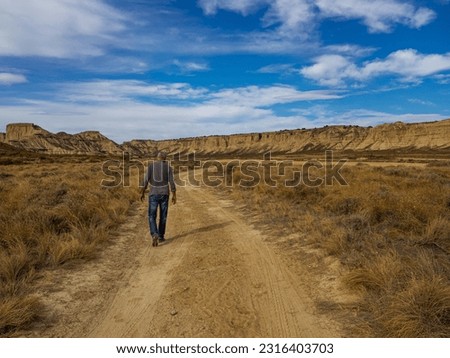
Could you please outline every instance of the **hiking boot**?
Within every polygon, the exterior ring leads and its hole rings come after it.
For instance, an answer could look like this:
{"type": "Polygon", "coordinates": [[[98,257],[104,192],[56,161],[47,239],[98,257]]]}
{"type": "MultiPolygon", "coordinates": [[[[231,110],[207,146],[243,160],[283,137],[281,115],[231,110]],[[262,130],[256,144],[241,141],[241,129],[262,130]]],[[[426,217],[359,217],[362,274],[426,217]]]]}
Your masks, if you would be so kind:
{"type": "Polygon", "coordinates": [[[153,234],[152,241],[152,245],[153,247],[157,247],[158,245],[159,238],[157,234],[155,234],[154,236],[153,234]]]}
{"type": "Polygon", "coordinates": [[[164,238],[159,238],[158,242],[159,240],[159,243],[162,243],[166,241],[166,239],[164,238]]]}

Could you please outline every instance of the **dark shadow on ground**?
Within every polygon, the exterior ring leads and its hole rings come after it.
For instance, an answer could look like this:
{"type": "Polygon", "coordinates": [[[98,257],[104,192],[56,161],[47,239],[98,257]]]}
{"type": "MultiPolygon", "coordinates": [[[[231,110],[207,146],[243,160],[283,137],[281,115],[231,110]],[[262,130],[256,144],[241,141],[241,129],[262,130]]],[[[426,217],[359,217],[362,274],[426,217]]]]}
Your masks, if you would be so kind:
{"type": "Polygon", "coordinates": [[[170,241],[179,239],[188,236],[197,234],[211,231],[223,228],[231,224],[232,223],[230,220],[229,222],[225,222],[206,226],[198,228],[188,232],[177,235],[171,238],[166,239],[166,243],[170,241]]]}

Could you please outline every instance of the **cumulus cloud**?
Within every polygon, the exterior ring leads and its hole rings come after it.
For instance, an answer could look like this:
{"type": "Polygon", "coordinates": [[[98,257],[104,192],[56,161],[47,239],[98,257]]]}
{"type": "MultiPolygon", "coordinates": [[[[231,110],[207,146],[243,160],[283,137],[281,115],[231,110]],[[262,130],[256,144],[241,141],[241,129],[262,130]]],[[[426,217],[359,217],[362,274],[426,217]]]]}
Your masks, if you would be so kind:
{"type": "Polygon", "coordinates": [[[266,87],[252,86],[214,90],[194,87],[185,83],[149,83],[142,81],[120,80],[98,80],[81,83],[66,83],[59,86],[56,96],[52,94],[51,100],[23,100],[13,105],[9,100],[7,105],[0,105],[0,111],[8,121],[29,121],[41,124],[50,130],[74,132],[88,128],[98,130],[118,141],[141,137],[144,130],[148,131],[147,138],[170,138],[195,135],[233,133],[249,131],[275,130],[308,126],[308,121],[299,115],[279,116],[271,106],[308,101],[340,99],[342,95],[335,91],[302,91],[290,86],[275,85],[266,87]]]}
{"type": "Polygon", "coordinates": [[[417,81],[425,77],[440,73],[441,72],[450,70],[450,53],[444,54],[422,54],[413,49],[404,49],[392,53],[385,58],[366,62],[359,66],[348,58],[341,55],[331,54],[318,57],[313,65],[302,68],[299,72],[305,77],[315,81],[324,86],[344,86],[348,81],[364,82],[376,77],[386,75],[392,75],[397,76],[403,81],[417,81]]]}
{"type": "Polygon", "coordinates": [[[10,73],[4,72],[0,72],[0,85],[10,85],[24,83],[28,82],[25,76],[21,74],[10,73]]]}
{"type": "Polygon", "coordinates": [[[444,54],[422,54],[413,49],[406,49],[404,50],[400,50],[390,54],[385,60],[380,60],[371,62],[365,65],[362,72],[365,77],[372,77],[380,74],[391,73],[401,75],[405,80],[420,78],[444,71],[450,70],[450,53],[444,54]]]}
{"type": "Polygon", "coordinates": [[[259,131],[263,131],[310,126],[309,121],[298,115],[286,117],[276,115],[271,109],[264,109],[226,104],[209,104],[201,103],[186,105],[167,105],[147,103],[131,103],[127,101],[107,104],[92,103],[80,104],[43,101],[35,101],[23,106],[0,105],[0,110],[4,118],[0,118],[0,126],[4,127],[7,123],[17,121],[33,122],[53,132],[65,131],[69,133],[76,133],[87,129],[98,130],[110,138],[118,142],[134,139],[152,139],[175,138],[192,136],[226,134],[259,131]]]}
{"type": "Polygon", "coordinates": [[[105,46],[114,43],[116,35],[125,29],[125,16],[102,0],[81,1],[77,0],[48,0],[44,1],[26,0],[17,1],[13,0],[0,0],[0,55],[13,56],[36,56],[66,58],[81,56],[101,55],[105,46]]]}
{"type": "Polygon", "coordinates": [[[125,101],[106,104],[92,103],[88,104],[53,102],[55,101],[30,101],[20,106],[0,105],[0,111],[5,117],[0,119],[0,129],[10,122],[19,121],[33,122],[53,132],[64,131],[70,133],[76,133],[87,129],[100,131],[110,138],[118,142],[134,139],[159,139],[195,136],[267,131],[304,127],[308,128],[334,124],[373,125],[394,121],[413,122],[431,121],[446,117],[438,113],[415,114],[411,113],[398,114],[362,109],[340,112],[333,111],[317,106],[285,116],[278,115],[272,110],[220,103],[198,103],[187,106],[144,103],[132,103],[125,101]]]}
{"type": "Polygon", "coordinates": [[[338,86],[343,85],[345,79],[350,78],[354,78],[358,71],[356,65],[350,62],[350,60],[341,55],[336,55],[324,55],[316,58],[315,64],[301,69],[300,73],[305,77],[313,80],[324,86],[338,86]]]}

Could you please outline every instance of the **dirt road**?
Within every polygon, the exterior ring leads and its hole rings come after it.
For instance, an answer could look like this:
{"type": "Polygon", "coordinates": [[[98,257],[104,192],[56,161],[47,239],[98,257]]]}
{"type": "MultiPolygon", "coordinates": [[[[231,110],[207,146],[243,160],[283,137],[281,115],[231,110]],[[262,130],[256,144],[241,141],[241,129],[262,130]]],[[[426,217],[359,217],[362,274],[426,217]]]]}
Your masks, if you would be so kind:
{"type": "Polygon", "coordinates": [[[220,199],[214,191],[201,188],[187,187],[178,189],[178,204],[169,208],[167,242],[155,248],[150,243],[145,202],[136,205],[122,231],[109,247],[104,250],[99,258],[73,270],[49,272],[40,289],[43,302],[50,310],[52,324],[35,327],[27,336],[68,337],[337,337],[341,335],[337,324],[316,313],[311,299],[306,293],[305,278],[286,264],[273,249],[271,238],[250,224],[249,218],[231,201],[220,199]]]}
{"type": "MultiPolygon", "coordinates": [[[[156,248],[151,247],[147,232],[146,215],[138,215],[135,235],[148,238],[144,249],[138,253],[137,264],[130,268],[122,285],[109,303],[107,308],[95,319],[90,331],[85,332],[88,337],[322,337],[340,336],[329,322],[314,315],[312,303],[306,295],[298,278],[293,276],[262,238],[262,233],[246,223],[245,218],[234,209],[232,202],[220,200],[210,191],[192,187],[179,188],[179,202],[170,208],[169,216],[168,241],[156,248]]],[[[145,205],[140,210],[145,213],[145,205]]]]}

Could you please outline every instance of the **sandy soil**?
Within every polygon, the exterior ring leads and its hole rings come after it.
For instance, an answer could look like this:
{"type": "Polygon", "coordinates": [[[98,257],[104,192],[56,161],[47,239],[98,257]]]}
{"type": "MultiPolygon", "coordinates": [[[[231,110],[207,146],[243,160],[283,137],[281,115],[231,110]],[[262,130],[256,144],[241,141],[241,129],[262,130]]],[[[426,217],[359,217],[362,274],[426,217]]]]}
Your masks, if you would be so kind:
{"type": "Polygon", "coordinates": [[[233,203],[212,191],[193,187],[179,188],[177,204],[169,209],[167,242],[154,249],[150,244],[145,203],[136,203],[129,219],[113,242],[98,259],[83,265],[82,269],[67,269],[48,272],[40,282],[41,297],[47,308],[46,319],[24,336],[69,337],[338,337],[342,335],[338,324],[315,309],[311,288],[311,282],[306,282],[308,275],[301,276],[297,273],[307,270],[303,263],[284,260],[270,242],[270,236],[251,224],[251,220],[244,211],[237,209],[233,203]]]}

